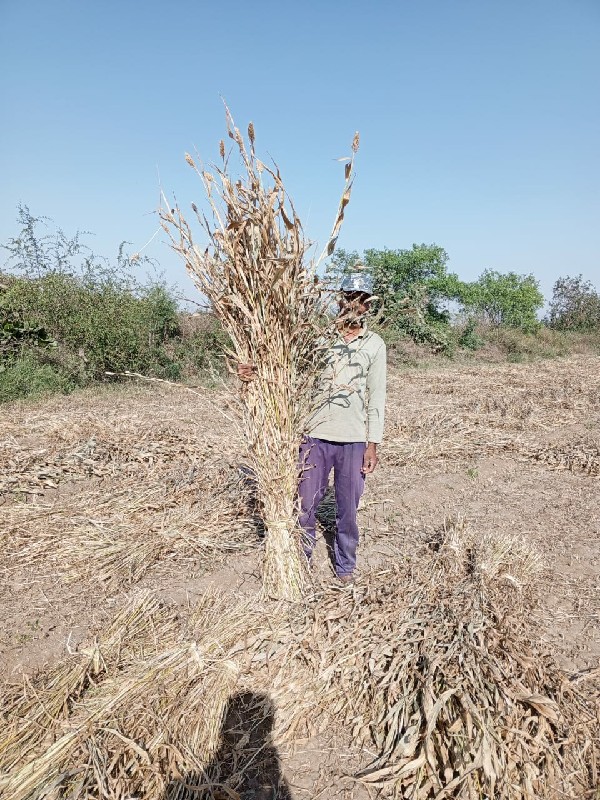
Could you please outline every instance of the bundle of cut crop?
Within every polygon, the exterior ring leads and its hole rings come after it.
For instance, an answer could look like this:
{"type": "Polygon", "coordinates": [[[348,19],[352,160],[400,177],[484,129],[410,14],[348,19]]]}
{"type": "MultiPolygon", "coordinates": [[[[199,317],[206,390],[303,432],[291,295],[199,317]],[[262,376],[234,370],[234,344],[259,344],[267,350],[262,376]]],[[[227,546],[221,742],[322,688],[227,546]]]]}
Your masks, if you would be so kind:
{"type": "MultiPolygon", "coordinates": [[[[199,168],[190,154],[185,157],[203,181],[211,211],[211,220],[192,205],[209,247],[197,247],[191,227],[178,207],[165,206],[161,212],[162,223],[200,291],[206,296],[231,340],[230,359],[233,364],[251,365],[253,379],[243,386],[244,428],[266,531],[266,548],[263,581],[265,596],[298,601],[306,585],[306,566],[301,551],[301,534],[297,522],[298,451],[313,389],[332,326],[327,310],[332,300],[319,281],[315,270],[321,258],[311,260],[306,256],[310,247],[276,166],[268,167],[256,156],[254,126],[249,124],[247,145],[227,110],[227,131],[241,157],[242,178],[233,179],[223,141],[220,147],[222,165],[209,171],[199,168]]],[[[322,255],[332,254],[351,192],[354,156],[359,146],[356,133],[345,167],[345,184],[333,229],[322,255]]]]}

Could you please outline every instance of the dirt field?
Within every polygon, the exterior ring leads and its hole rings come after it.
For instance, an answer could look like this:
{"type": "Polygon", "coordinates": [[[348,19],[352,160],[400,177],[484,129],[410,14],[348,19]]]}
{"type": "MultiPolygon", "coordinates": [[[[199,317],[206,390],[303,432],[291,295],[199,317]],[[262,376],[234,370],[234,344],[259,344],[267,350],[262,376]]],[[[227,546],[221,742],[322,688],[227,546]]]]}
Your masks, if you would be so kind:
{"type": "MultiPolygon", "coordinates": [[[[147,589],[182,617],[213,588],[250,601],[260,590],[261,530],[252,505],[252,481],[244,467],[244,441],[225,393],[213,390],[187,391],[156,383],[3,407],[0,425],[0,493],[3,555],[0,588],[0,670],[8,686],[76,657],[134,596],[147,589]]],[[[397,371],[390,378],[386,433],[379,468],[369,480],[360,516],[363,535],[359,563],[362,574],[384,567],[426,536],[460,523],[477,533],[509,532],[536,546],[544,558],[544,602],[535,612],[541,639],[566,671],[593,670],[600,665],[600,357],[579,356],[530,364],[510,364],[397,371]]],[[[280,768],[295,799],[332,796],[368,797],[365,789],[344,779],[366,757],[359,747],[340,753],[325,730],[287,738],[279,747],[280,768]]],[[[323,539],[319,542],[315,582],[333,583],[323,539]]]]}

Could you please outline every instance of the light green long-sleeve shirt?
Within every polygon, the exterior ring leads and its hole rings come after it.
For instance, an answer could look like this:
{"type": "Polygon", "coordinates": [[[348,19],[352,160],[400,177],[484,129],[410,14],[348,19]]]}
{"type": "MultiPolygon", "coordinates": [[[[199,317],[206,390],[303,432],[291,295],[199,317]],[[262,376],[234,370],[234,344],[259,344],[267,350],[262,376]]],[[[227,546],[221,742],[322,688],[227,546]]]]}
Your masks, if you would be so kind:
{"type": "Polygon", "coordinates": [[[325,368],[317,385],[311,413],[307,421],[306,432],[311,437],[337,442],[382,442],[386,385],[386,347],[380,336],[364,328],[360,335],[348,343],[340,336],[327,353],[325,368]]]}

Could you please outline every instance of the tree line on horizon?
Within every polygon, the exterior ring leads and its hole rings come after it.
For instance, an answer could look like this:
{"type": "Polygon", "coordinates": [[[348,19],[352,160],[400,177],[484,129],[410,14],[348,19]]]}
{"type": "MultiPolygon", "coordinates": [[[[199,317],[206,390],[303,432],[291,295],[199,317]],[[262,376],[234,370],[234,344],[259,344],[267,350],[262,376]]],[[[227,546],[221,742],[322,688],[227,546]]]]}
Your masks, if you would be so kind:
{"type": "Polygon", "coordinates": [[[448,348],[453,328],[462,326],[463,339],[474,336],[475,327],[491,329],[508,328],[535,335],[543,326],[559,330],[587,331],[600,328],[600,296],[594,286],[580,276],[559,278],[555,283],[547,314],[542,320],[538,314],[546,302],[535,275],[485,269],[475,281],[464,281],[455,273],[448,271],[448,255],[444,248],[435,244],[413,244],[410,249],[365,249],[361,255],[356,251],[338,250],[333,256],[328,267],[328,278],[335,283],[358,263],[373,277],[377,308],[383,325],[405,333],[417,342],[430,344],[435,349],[443,351],[448,348]]]}
{"type": "MultiPolygon", "coordinates": [[[[194,314],[182,311],[175,291],[156,278],[139,279],[140,264],[151,267],[149,259],[129,256],[122,245],[114,261],[95,256],[85,244],[80,232],[69,238],[62,230],[51,228],[45,217],[35,217],[25,205],[18,206],[19,234],[0,246],[8,255],[0,274],[0,402],[54,391],[67,392],[129,371],[176,381],[203,374],[205,379],[223,372],[226,337],[211,312],[194,314]]],[[[448,254],[438,244],[414,244],[409,249],[367,249],[361,254],[338,249],[330,259],[323,282],[335,283],[360,260],[372,276],[377,297],[373,322],[391,345],[409,339],[433,352],[451,356],[458,350],[475,350],[483,346],[490,332],[513,331],[534,338],[543,328],[563,332],[600,332],[600,295],[594,286],[580,276],[557,279],[546,317],[538,319],[545,300],[535,276],[485,269],[476,281],[465,282],[448,269],[448,254]]]]}

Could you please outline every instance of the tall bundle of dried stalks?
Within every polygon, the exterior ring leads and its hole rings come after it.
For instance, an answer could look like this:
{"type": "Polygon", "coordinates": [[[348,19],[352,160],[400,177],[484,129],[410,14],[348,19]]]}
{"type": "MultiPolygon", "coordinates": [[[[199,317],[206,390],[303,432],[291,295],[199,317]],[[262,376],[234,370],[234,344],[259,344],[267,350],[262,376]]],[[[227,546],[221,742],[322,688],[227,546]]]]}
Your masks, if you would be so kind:
{"type": "MultiPolygon", "coordinates": [[[[164,207],[161,211],[162,223],[200,291],[207,297],[231,338],[232,350],[229,354],[234,362],[255,365],[256,377],[243,391],[245,427],[267,534],[263,583],[265,594],[295,601],[302,596],[306,578],[304,561],[300,554],[296,501],[298,473],[297,454],[314,382],[318,375],[325,342],[324,325],[330,300],[316,279],[317,262],[306,263],[309,245],[304,238],[302,226],[284,187],[278,168],[269,168],[256,156],[254,126],[248,125],[248,147],[227,110],[227,129],[241,156],[243,179],[231,178],[223,141],[220,148],[223,165],[209,172],[198,167],[190,154],[185,157],[203,182],[212,214],[210,220],[193,205],[198,220],[208,237],[209,245],[206,249],[196,246],[191,229],[179,208],[164,207]]],[[[359,146],[356,134],[345,170],[345,187],[331,235],[324,252],[332,253],[351,192],[353,159],[359,146]]]]}

